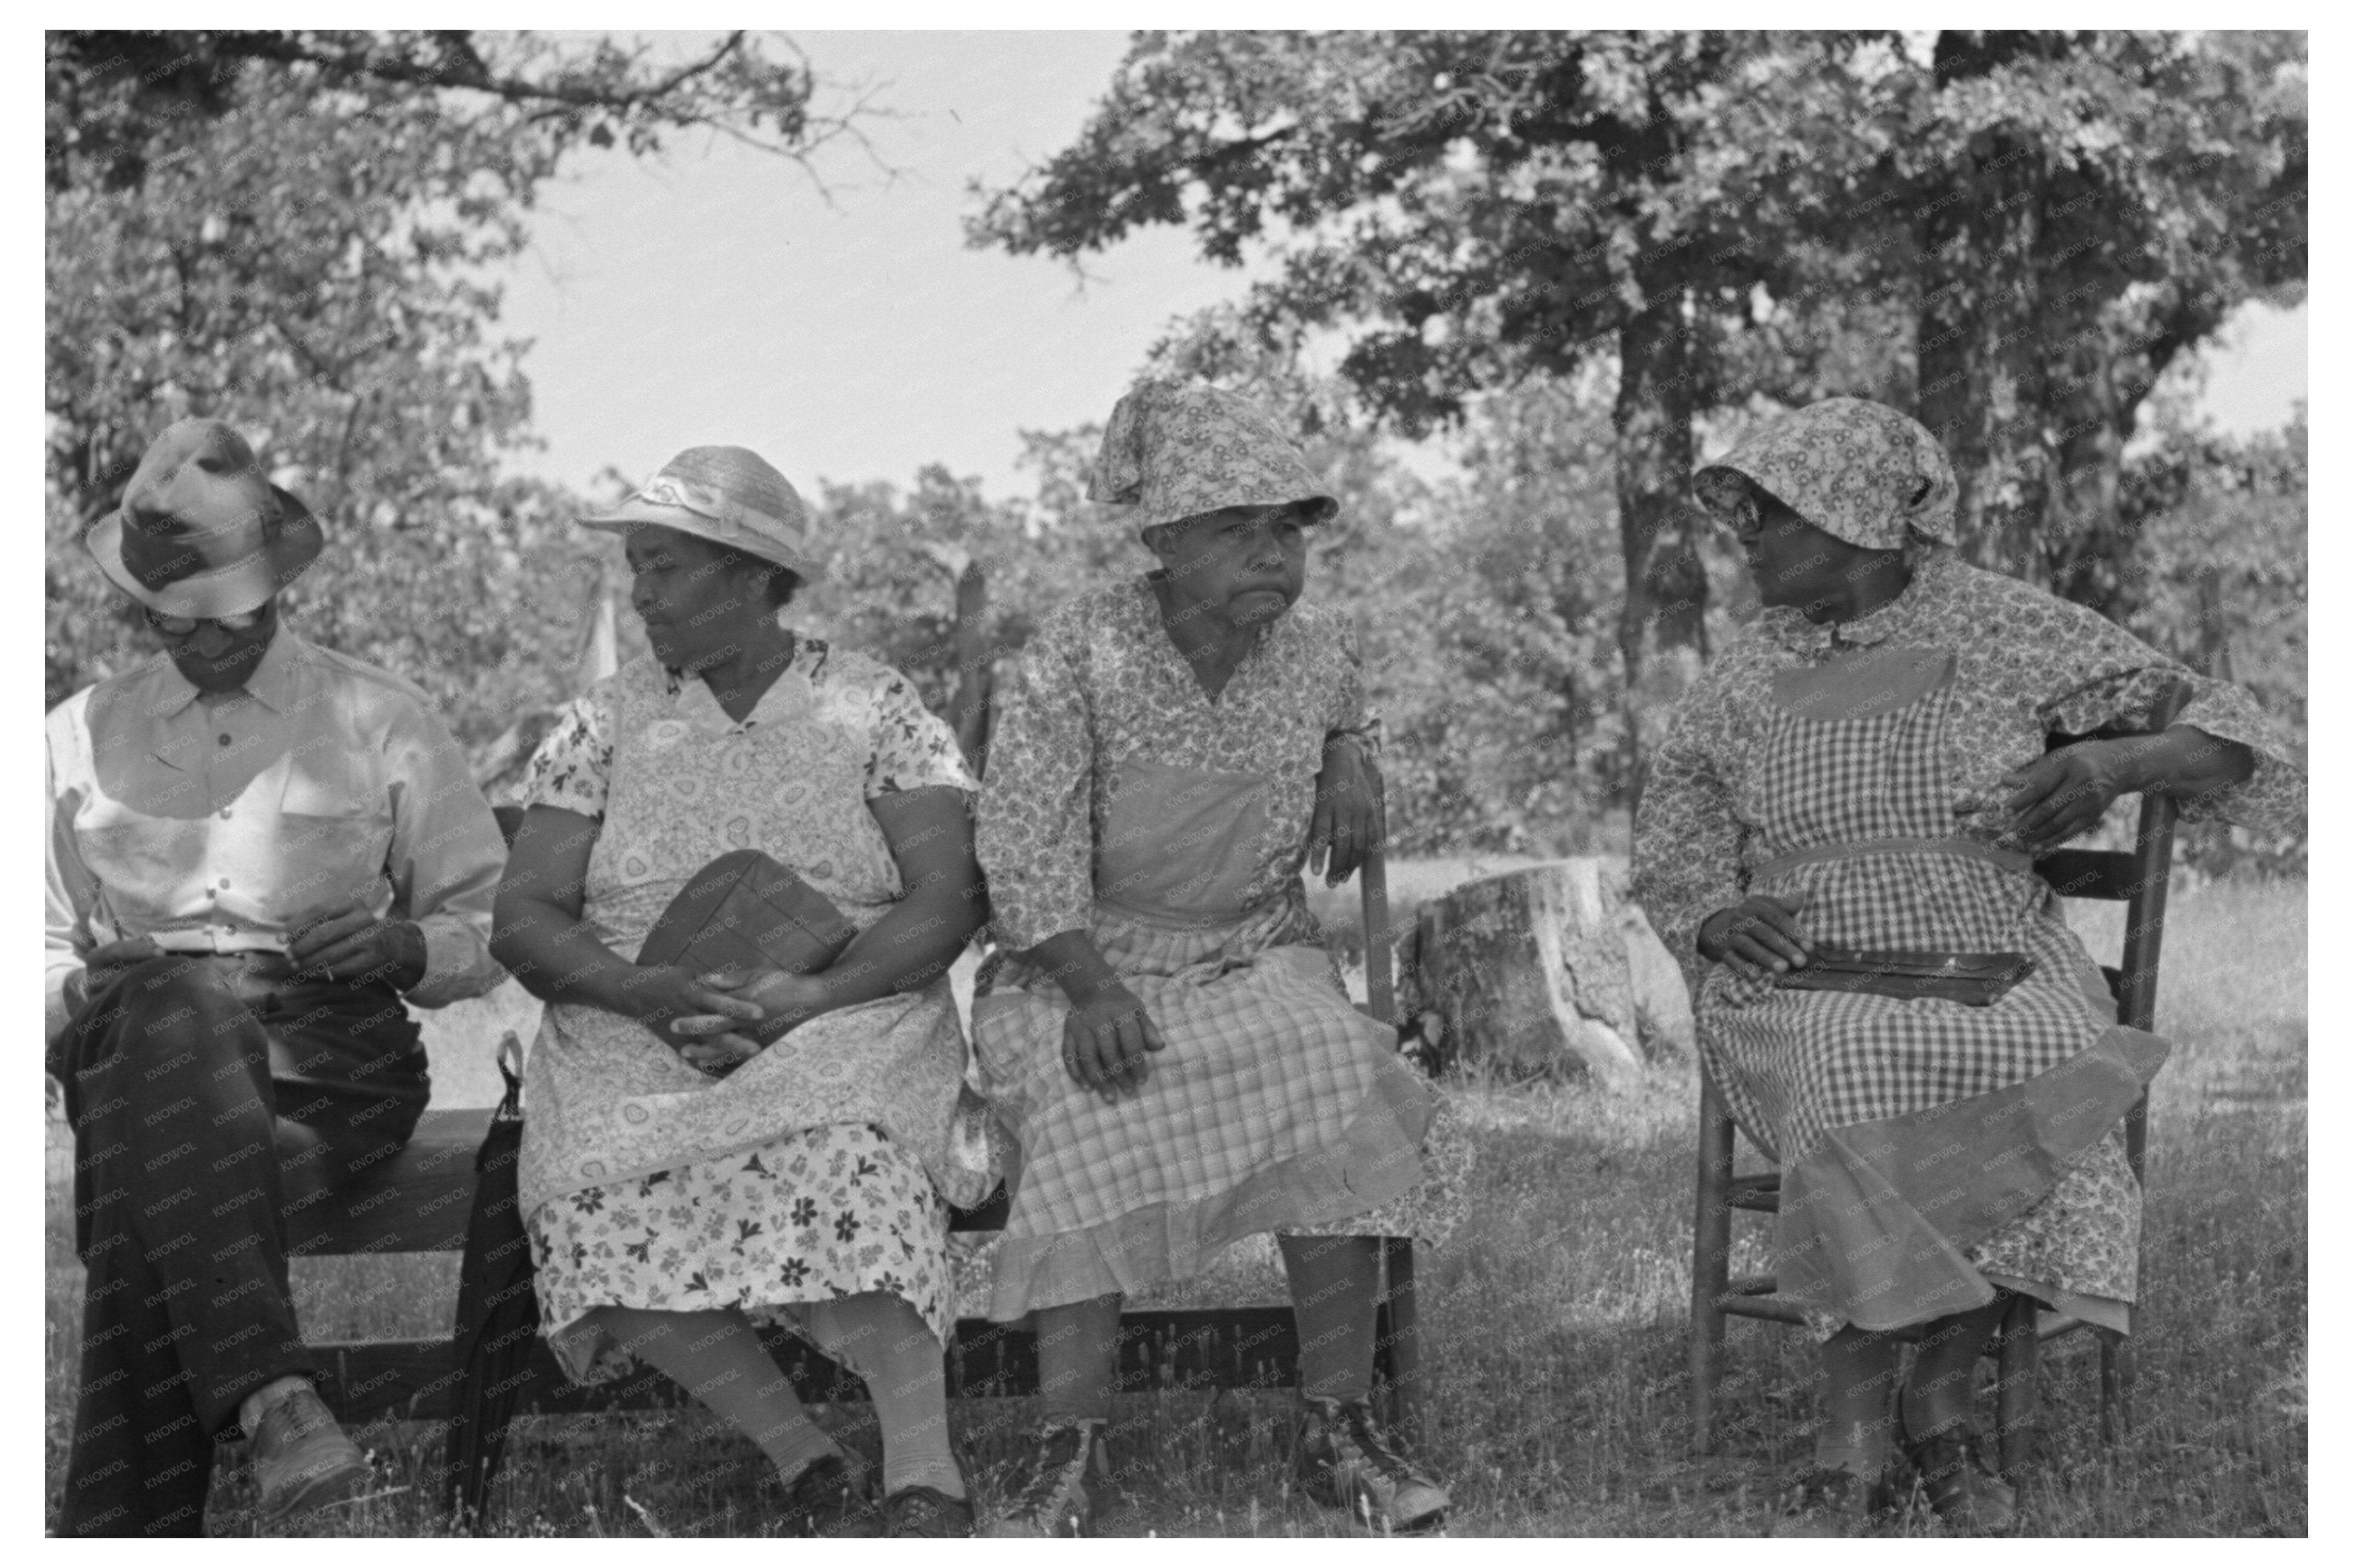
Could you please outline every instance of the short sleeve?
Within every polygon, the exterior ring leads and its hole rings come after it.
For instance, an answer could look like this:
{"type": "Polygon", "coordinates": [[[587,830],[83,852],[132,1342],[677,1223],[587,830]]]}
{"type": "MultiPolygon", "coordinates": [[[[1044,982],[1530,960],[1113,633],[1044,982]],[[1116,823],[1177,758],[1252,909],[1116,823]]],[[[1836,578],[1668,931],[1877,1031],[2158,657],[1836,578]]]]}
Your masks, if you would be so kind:
{"type": "Polygon", "coordinates": [[[607,693],[600,687],[568,704],[533,753],[516,794],[521,805],[554,806],[602,821],[612,763],[612,728],[607,693]]]}
{"type": "Polygon", "coordinates": [[[910,682],[896,671],[889,671],[874,696],[873,745],[867,770],[866,798],[927,787],[948,787],[976,795],[980,787],[965,761],[955,735],[946,723],[924,706],[910,682]]]}

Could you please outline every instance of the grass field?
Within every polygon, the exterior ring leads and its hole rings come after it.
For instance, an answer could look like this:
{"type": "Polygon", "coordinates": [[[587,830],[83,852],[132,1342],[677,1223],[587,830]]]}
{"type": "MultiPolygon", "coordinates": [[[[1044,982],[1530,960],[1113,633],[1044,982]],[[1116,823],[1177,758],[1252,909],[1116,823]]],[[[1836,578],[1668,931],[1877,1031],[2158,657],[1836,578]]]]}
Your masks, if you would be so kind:
{"type": "MultiPolygon", "coordinates": [[[[1424,1455],[1454,1490],[1453,1535],[1757,1535],[1767,1525],[1775,1487],[1808,1454],[1811,1347],[1792,1332],[1736,1320],[1719,1455],[1698,1462],[1687,1455],[1685,1355],[1695,1080],[1684,1063],[1661,1071],[1638,1093],[1612,1098],[1580,1087],[1458,1087],[1479,1147],[1472,1221],[1421,1266],[1427,1364],[1433,1382],[1424,1455]]],[[[2176,893],[2158,1019],[2176,1050],[2154,1093],[2136,1426],[2113,1450],[2096,1438],[2096,1352],[2082,1334],[2053,1344],[2043,1358],[2047,1459],[2022,1499],[2028,1532],[2060,1535],[2301,1535],[2306,1525],[2306,930],[2304,884],[2213,885],[2176,893]]],[[[637,1417],[530,1419],[517,1424],[492,1527],[515,1535],[756,1535],[781,1495],[755,1450],[695,1413],[637,1417]]],[[[1124,1398],[1113,1446],[1122,1482],[1099,1524],[1105,1534],[1314,1536],[1346,1532],[1348,1524],[1298,1497],[1289,1482],[1293,1405],[1287,1394],[1232,1394],[1124,1398]]],[[[418,1337],[446,1332],[455,1290],[455,1258],[324,1260],[296,1265],[300,1309],[311,1338],[418,1337]]],[[[383,1424],[361,1435],[400,1492],[370,1505],[346,1527],[368,1535],[446,1533],[428,1503],[441,1438],[431,1426],[383,1424]]],[[[52,1184],[47,1262],[48,1458],[52,1510],[61,1479],[81,1288],[60,1192],[52,1184]]],[[[1163,1300],[1193,1304],[1282,1299],[1271,1248],[1248,1247],[1163,1300]]],[[[959,1437],[982,1485],[1014,1451],[1028,1401],[976,1401],[955,1411],[959,1437]]],[[[1392,881],[1411,900],[1486,866],[1401,864],[1392,881]]],[[[2122,911],[2085,905],[2074,911],[2095,953],[2114,954],[2122,911]]],[[[233,1528],[248,1491],[240,1466],[223,1465],[214,1526],[233,1528]]],[[[863,1405],[839,1405],[824,1418],[871,1454],[877,1445],[863,1405]]],[[[1917,1508],[1896,1526],[1904,1534],[1938,1532],[1917,1508]]]]}

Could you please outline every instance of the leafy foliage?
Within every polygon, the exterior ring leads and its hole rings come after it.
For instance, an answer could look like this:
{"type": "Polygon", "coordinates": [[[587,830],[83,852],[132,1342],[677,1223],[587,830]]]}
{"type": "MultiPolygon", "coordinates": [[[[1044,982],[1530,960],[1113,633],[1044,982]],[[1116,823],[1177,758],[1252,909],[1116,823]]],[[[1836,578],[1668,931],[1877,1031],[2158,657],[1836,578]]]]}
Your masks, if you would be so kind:
{"type": "Polygon", "coordinates": [[[665,129],[721,122],[801,145],[813,134],[806,68],[765,63],[738,37],[701,65],[662,71],[617,44],[559,45],[523,35],[199,34],[53,34],[48,41],[47,701],[143,655],[136,618],[77,543],[80,530],[112,508],[148,440],[171,420],[192,413],[231,419],[329,527],[329,550],[287,597],[304,633],[412,678],[436,695],[460,736],[477,743],[502,729],[513,710],[554,696],[569,675],[600,548],[568,527],[575,504],[543,485],[501,477],[499,457],[529,443],[530,398],[516,342],[493,338],[501,295],[491,270],[522,246],[533,193],[581,144],[617,141],[651,152],[665,129]]]}

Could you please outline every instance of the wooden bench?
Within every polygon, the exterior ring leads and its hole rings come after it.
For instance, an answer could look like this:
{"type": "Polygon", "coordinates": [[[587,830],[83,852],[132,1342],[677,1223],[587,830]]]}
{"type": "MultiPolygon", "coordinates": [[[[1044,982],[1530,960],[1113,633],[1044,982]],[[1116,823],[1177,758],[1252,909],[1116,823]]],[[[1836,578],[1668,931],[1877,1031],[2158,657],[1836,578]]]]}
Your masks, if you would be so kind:
{"type": "MultiPolygon", "coordinates": [[[[475,1160],[493,1112],[486,1109],[427,1110],[405,1150],[355,1185],[286,1215],[289,1253],[300,1257],[463,1251],[475,1190],[475,1160]]],[[[1136,1310],[1122,1315],[1119,1390],[1295,1387],[1298,1347],[1293,1311],[1287,1304],[1196,1310],[1136,1310]]],[[[461,1380],[453,1336],[431,1341],[315,1342],[322,1397],[346,1425],[375,1419],[448,1420],[461,1380]]],[[[1419,1342],[1410,1238],[1388,1238],[1383,1245],[1384,1289],[1377,1318],[1377,1369],[1392,1421],[1409,1433],[1419,1427],[1419,1342]]],[[[693,1403],[691,1396],[651,1368],[611,1383],[581,1388],[566,1382],[543,1339],[534,1337],[520,1373],[514,1413],[571,1415],[677,1407],[693,1403]]],[[[960,1321],[945,1358],[948,1391],[955,1398],[1027,1394],[1037,1392],[1036,1336],[1026,1327],[968,1318],[960,1321]]],[[[828,1402],[865,1397],[863,1382],[794,1335],[777,1329],[762,1336],[805,1400],[828,1402]]],[[[1362,1010],[1387,1023],[1393,1015],[1384,865],[1377,851],[1361,872],[1369,996],[1362,1010]]],[[[1000,1228],[1008,1207],[1002,1189],[987,1206],[954,1215],[953,1231],[985,1232],[1000,1228]]]]}

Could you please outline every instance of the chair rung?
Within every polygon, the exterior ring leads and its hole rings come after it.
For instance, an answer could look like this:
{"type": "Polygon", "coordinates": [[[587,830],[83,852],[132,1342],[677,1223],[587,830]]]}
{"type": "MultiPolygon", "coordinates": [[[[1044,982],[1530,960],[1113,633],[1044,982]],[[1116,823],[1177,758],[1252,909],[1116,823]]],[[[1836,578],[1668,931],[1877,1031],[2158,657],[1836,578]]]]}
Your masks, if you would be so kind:
{"type": "Polygon", "coordinates": [[[1795,1304],[1777,1296],[1767,1295],[1748,1296],[1728,1293],[1716,1300],[1716,1308],[1728,1316],[1739,1316],[1770,1321],[1794,1325],[1802,1325],[1805,1321],[1801,1309],[1795,1304]]]}
{"type": "Polygon", "coordinates": [[[1767,1173],[1732,1178],[1726,1184],[1725,1203],[1729,1207],[1764,1213],[1777,1213],[1780,1181],[1779,1173],[1767,1173]]]}
{"type": "Polygon", "coordinates": [[[1738,1297],[1769,1296],[1775,1293],[1778,1289],[1776,1276],[1767,1274],[1734,1277],[1726,1281],[1726,1296],[1738,1297]]]}

